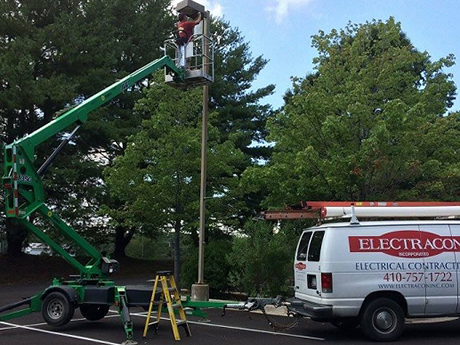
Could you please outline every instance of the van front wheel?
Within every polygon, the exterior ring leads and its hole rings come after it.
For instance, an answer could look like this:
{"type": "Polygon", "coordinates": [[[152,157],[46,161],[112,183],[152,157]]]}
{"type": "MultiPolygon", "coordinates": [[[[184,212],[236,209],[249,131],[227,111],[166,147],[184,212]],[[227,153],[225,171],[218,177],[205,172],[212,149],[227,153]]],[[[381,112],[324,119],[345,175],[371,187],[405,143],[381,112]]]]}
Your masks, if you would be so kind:
{"type": "Polygon", "coordinates": [[[375,341],[393,341],[399,338],[403,331],[405,319],[403,311],[399,304],[391,299],[385,298],[378,298],[366,304],[360,318],[360,325],[364,334],[375,341]]]}

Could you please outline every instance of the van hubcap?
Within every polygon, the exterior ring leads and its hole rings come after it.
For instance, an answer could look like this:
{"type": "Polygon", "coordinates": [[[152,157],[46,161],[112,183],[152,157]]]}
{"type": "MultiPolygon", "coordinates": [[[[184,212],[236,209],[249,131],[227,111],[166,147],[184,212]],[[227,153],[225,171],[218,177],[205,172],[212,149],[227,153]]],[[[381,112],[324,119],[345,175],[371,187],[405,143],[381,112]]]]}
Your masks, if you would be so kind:
{"type": "Polygon", "coordinates": [[[375,315],[375,325],[379,330],[383,331],[387,331],[389,330],[393,327],[394,323],[394,315],[388,310],[379,310],[375,315]]]}

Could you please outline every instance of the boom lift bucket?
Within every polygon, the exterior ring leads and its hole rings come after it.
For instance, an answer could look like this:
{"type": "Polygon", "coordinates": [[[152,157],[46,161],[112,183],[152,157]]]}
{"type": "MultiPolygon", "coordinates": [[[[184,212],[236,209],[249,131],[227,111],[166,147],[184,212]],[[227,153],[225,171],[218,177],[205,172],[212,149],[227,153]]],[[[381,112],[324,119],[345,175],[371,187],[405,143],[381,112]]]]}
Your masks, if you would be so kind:
{"type": "Polygon", "coordinates": [[[195,26],[193,35],[188,39],[188,43],[184,45],[177,43],[176,39],[172,39],[165,41],[163,50],[165,55],[173,57],[176,66],[184,70],[184,79],[179,81],[171,76],[168,70],[166,70],[165,79],[166,84],[177,88],[184,89],[208,84],[214,81],[214,45],[210,37],[210,23],[209,12],[206,12],[203,6],[191,0],[182,0],[176,6],[176,11],[189,17],[194,18],[201,12],[202,21],[195,26]]]}
{"type": "MultiPolygon", "coordinates": [[[[165,76],[165,83],[171,86],[182,89],[208,84],[214,82],[214,46],[212,40],[207,36],[203,34],[195,34],[190,39],[185,48],[185,58],[187,61],[187,66],[184,72],[184,81],[179,81],[176,79],[166,69],[165,76]]],[[[166,56],[174,56],[174,61],[176,66],[180,67],[180,46],[177,44],[175,39],[171,39],[164,42],[164,52],[166,56]]]]}

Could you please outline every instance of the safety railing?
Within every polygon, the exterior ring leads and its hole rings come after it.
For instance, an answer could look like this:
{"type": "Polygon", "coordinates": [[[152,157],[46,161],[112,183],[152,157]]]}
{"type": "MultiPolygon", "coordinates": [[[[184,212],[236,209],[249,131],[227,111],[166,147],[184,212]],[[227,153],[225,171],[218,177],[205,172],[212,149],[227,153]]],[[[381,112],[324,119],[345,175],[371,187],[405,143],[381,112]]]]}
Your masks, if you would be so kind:
{"type": "MultiPolygon", "coordinates": [[[[164,42],[164,54],[172,58],[177,66],[183,68],[185,71],[184,79],[186,84],[204,84],[214,82],[214,46],[213,42],[208,36],[201,34],[196,34],[191,37],[188,44],[184,45],[179,45],[175,39],[170,39],[164,42]]],[[[167,83],[177,83],[166,70],[165,81],[167,83]]]]}

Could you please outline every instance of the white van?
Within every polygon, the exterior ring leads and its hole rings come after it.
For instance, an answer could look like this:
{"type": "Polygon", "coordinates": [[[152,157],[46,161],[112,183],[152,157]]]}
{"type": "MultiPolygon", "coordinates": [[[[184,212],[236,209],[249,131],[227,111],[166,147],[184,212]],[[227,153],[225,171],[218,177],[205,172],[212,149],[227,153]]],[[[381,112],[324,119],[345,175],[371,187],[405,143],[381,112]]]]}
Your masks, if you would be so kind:
{"type": "Polygon", "coordinates": [[[406,317],[428,317],[460,315],[460,308],[458,287],[460,264],[460,221],[449,220],[437,221],[391,221],[325,224],[305,230],[301,236],[298,244],[294,263],[295,281],[295,299],[291,301],[290,309],[316,321],[327,321],[342,329],[351,329],[360,325],[362,332],[373,340],[382,341],[392,341],[398,338],[403,331],[406,317]]]}

